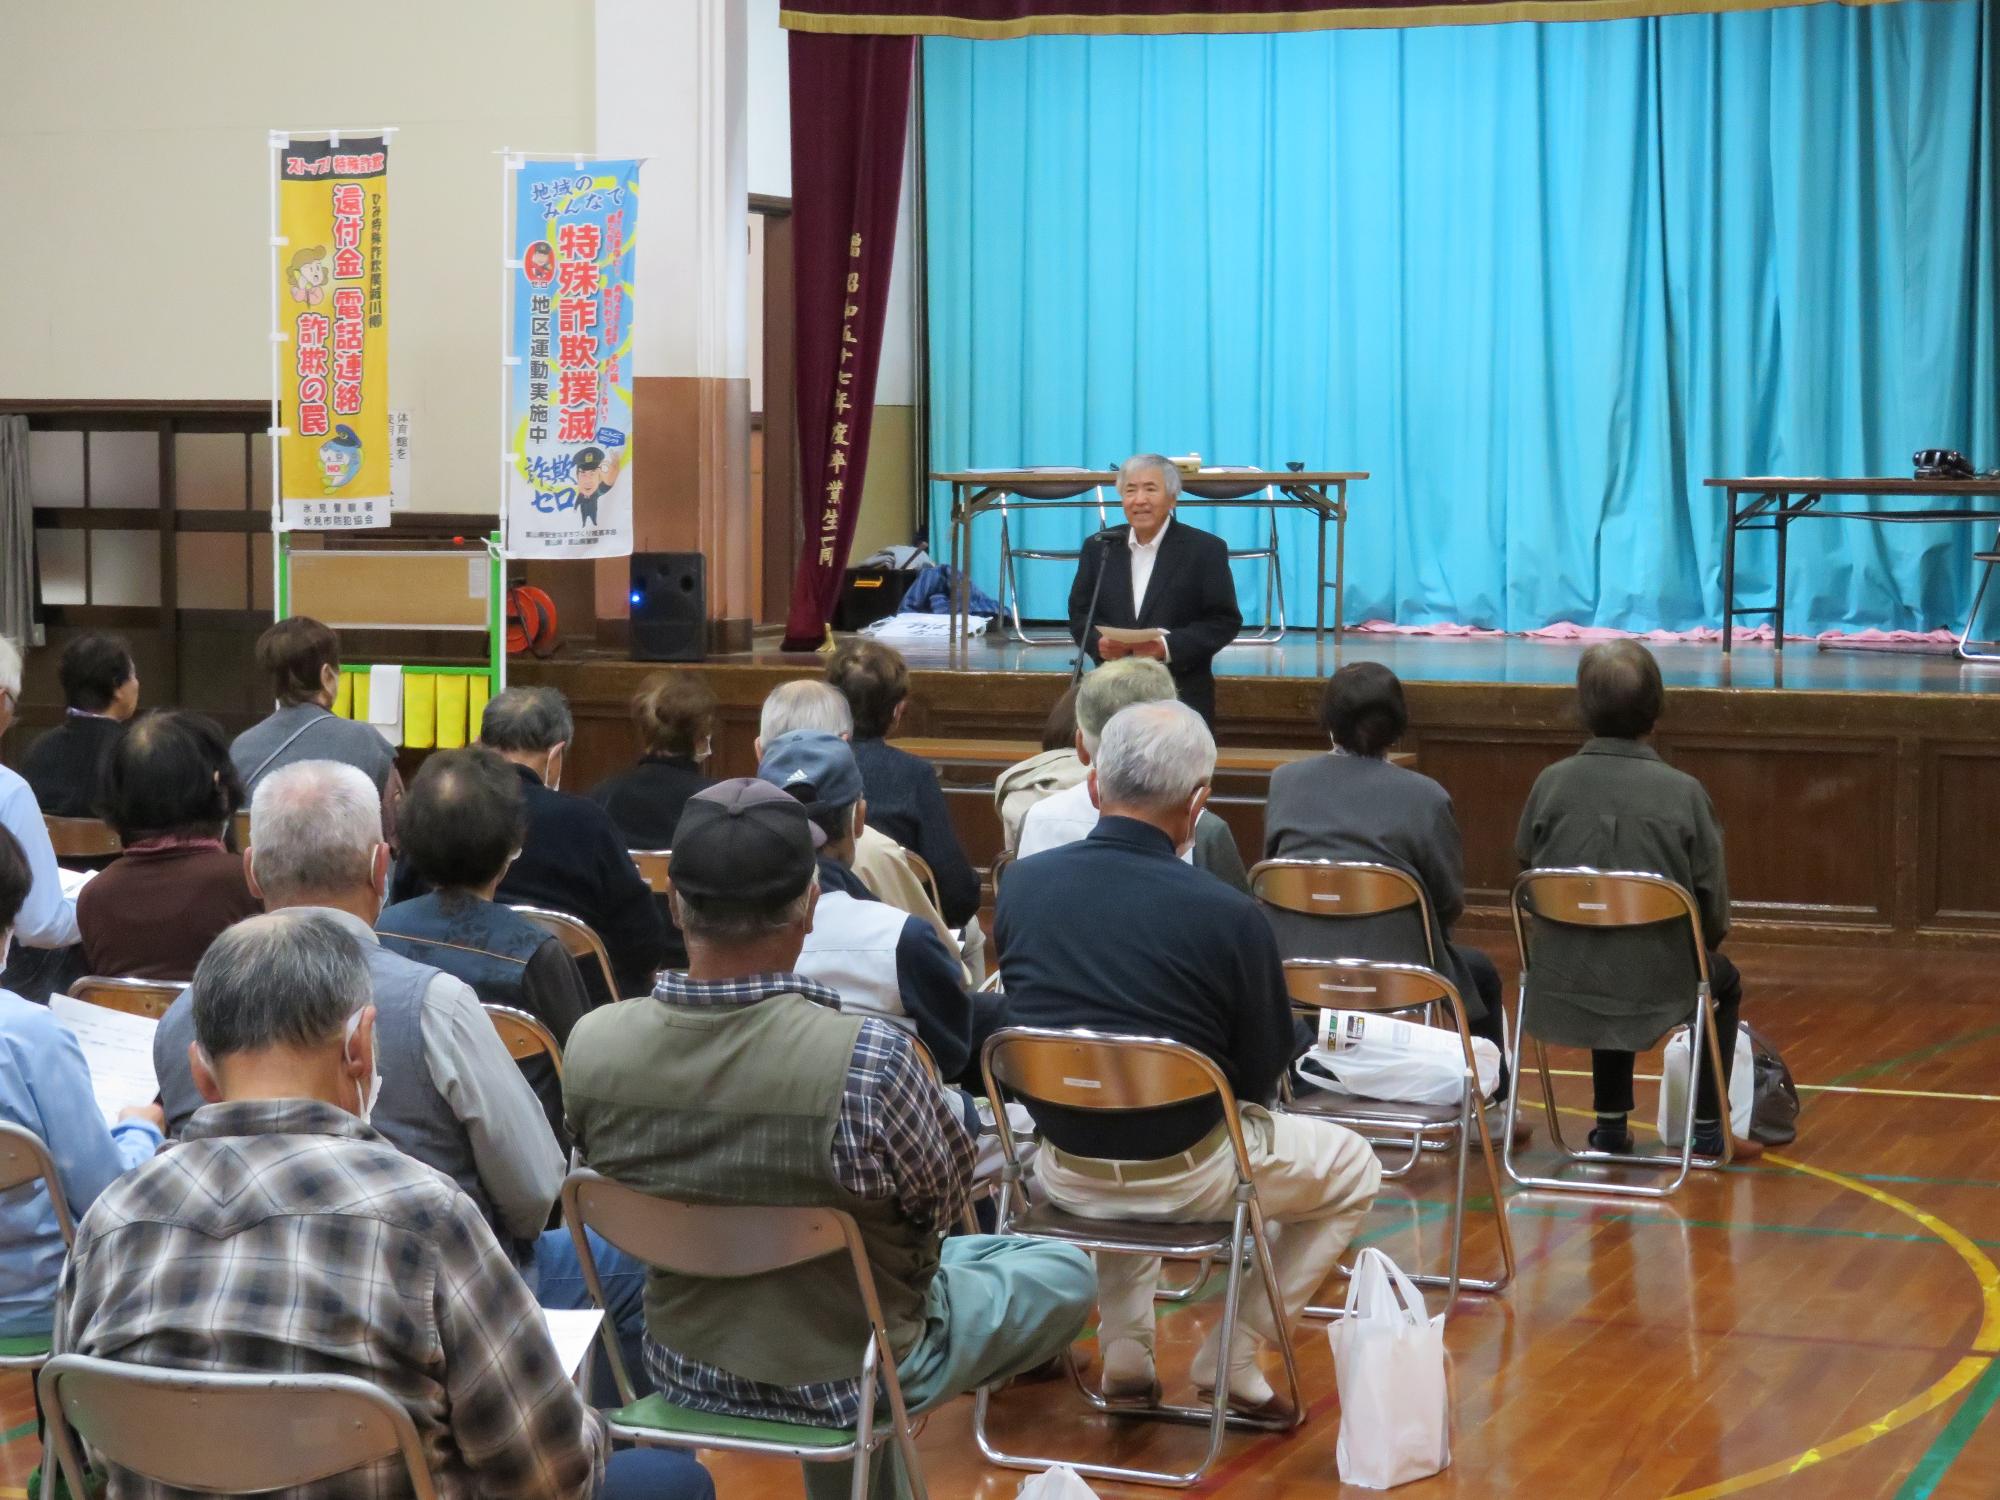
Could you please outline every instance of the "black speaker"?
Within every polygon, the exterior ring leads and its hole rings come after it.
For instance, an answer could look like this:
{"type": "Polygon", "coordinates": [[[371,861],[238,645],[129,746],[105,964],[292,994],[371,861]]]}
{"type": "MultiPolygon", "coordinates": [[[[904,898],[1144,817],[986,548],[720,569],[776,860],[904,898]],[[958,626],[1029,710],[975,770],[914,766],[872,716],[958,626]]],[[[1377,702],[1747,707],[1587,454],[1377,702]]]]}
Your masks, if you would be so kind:
{"type": "Polygon", "coordinates": [[[662,661],[701,661],[706,655],[707,622],[704,555],[697,553],[634,553],[630,560],[630,653],[633,660],[662,661]]]}

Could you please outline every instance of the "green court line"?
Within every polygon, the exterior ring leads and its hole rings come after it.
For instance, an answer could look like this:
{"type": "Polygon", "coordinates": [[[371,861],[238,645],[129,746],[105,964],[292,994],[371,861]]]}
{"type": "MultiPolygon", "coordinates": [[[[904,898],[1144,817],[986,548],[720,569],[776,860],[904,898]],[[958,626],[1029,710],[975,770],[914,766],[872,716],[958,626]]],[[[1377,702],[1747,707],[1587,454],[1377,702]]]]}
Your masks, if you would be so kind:
{"type": "Polygon", "coordinates": [[[0,1447],[23,1437],[34,1434],[37,1430],[39,1425],[36,1420],[32,1419],[12,1429],[0,1434],[0,1447]]]}
{"type": "Polygon", "coordinates": [[[2000,1036],[2000,1025],[1975,1030],[1955,1038],[1863,1065],[1826,1080],[1826,1084],[1836,1086],[1852,1084],[1861,1079],[1880,1076],[1898,1069],[1909,1063],[1922,1061],[1957,1049],[1968,1043],[2000,1036]]]}
{"type": "Polygon", "coordinates": [[[1991,1361],[1967,1393],[1955,1414],[1923,1454],[1895,1495],[1894,1500],[1928,1500],[1996,1404],[2000,1402],[2000,1358],[1991,1361]]]}

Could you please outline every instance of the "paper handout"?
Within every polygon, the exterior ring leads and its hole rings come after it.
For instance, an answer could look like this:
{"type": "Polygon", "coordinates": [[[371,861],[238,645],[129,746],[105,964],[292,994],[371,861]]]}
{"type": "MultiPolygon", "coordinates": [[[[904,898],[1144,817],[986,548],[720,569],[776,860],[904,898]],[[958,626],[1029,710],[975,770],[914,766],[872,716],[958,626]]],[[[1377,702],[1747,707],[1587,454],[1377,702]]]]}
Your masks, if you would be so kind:
{"type": "Polygon", "coordinates": [[[76,1037],[90,1070],[94,1095],[108,1125],[115,1124],[123,1108],[153,1104],[159,1092],[152,1051],[157,1021],[148,1017],[132,1015],[58,993],[49,997],[51,1019],[76,1037]]]}
{"type": "Polygon", "coordinates": [[[1105,626],[1096,626],[1097,633],[1102,638],[1123,644],[1132,645],[1164,640],[1165,632],[1157,627],[1140,629],[1105,626]]]}

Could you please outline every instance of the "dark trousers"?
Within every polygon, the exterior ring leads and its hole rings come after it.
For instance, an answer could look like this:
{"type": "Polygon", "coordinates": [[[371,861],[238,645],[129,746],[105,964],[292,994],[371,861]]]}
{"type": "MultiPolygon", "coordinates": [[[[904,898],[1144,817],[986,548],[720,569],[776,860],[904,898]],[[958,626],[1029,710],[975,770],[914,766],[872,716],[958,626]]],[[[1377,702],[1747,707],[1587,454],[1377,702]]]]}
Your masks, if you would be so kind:
{"type": "Polygon", "coordinates": [[[1493,1098],[1495,1103],[1503,1102],[1508,1096],[1510,1083],[1502,1018],[1501,979],[1493,960],[1480,950],[1453,944],[1452,949],[1458,960],[1472,976],[1477,999],[1483,1007],[1484,1014],[1474,1016],[1468,1005],[1467,1028],[1471,1036],[1487,1039],[1500,1049],[1501,1059],[1499,1083],[1493,1098]]]}
{"type": "MultiPolygon", "coordinates": [[[[1704,1046],[1697,1061],[1696,1120],[1713,1123],[1727,1119],[1726,1098],[1734,1054],[1741,1000],[1741,976],[1731,959],[1713,950],[1708,955],[1716,1031],[1722,1062],[1722,1076],[1719,1087],[1713,1072],[1708,1049],[1704,1046]]],[[[1603,1116],[1628,1114],[1634,1107],[1633,1082],[1635,1053],[1594,1049],[1592,1056],[1594,1111],[1603,1116]]]]}

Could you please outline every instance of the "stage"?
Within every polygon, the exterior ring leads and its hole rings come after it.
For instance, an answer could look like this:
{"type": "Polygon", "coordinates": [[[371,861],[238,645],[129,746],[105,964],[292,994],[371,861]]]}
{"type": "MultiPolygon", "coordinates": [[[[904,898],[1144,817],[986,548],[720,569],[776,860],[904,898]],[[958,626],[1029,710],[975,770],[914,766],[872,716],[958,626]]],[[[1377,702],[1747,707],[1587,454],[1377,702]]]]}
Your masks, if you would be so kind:
{"type": "MultiPolygon", "coordinates": [[[[1670,693],[1658,748],[1706,785],[1724,822],[1737,923],[1762,938],[1802,941],[2000,943],[2000,665],[1962,662],[1947,654],[1824,649],[1795,641],[1781,655],[1765,644],[1741,643],[1726,656],[1715,643],[1654,646],[1670,693]]],[[[1276,645],[1234,645],[1217,658],[1219,742],[1228,753],[1217,777],[1216,806],[1235,829],[1247,861],[1260,854],[1262,788],[1275,761],[1326,747],[1314,717],[1323,678],[1346,661],[1380,660],[1404,679],[1412,723],[1403,747],[1453,794],[1466,845],[1468,895],[1476,922],[1499,921],[1516,863],[1511,849],[1519,810],[1537,773],[1582,741],[1570,687],[1583,642],[1296,631],[1276,645]]],[[[975,863],[987,864],[1000,842],[989,792],[995,767],[1030,751],[1069,671],[1069,649],[1004,642],[995,634],[965,643],[908,646],[913,698],[901,734],[923,743],[945,780],[956,824],[975,863]]],[[[568,785],[582,789],[629,762],[634,747],[625,704],[656,665],[585,655],[509,664],[512,681],[555,684],[571,697],[579,726],[568,785]]],[[[777,681],[818,672],[818,656],[758,649],[700,664],[723,706],[713,770],[722,775],[750,774],[758,706],[777,681]]]]}

